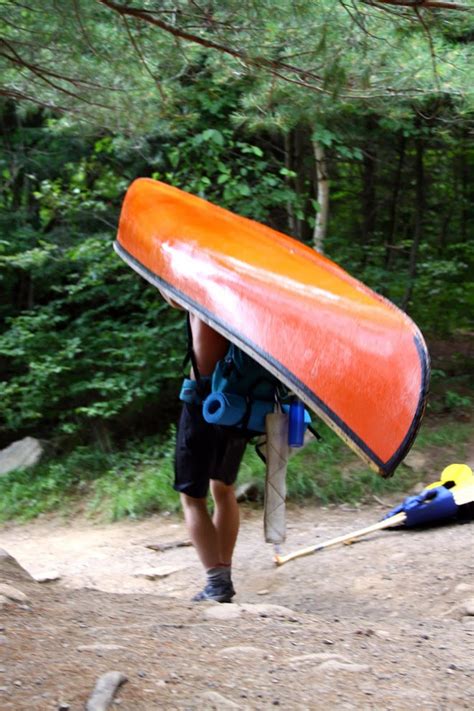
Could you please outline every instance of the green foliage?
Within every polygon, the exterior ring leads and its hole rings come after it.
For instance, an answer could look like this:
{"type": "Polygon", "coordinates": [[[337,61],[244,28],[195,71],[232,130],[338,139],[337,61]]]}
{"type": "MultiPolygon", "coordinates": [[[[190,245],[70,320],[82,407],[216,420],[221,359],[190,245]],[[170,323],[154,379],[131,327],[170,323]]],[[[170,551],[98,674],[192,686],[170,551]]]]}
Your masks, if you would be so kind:
{"type": "Polygon", "coordinates": [[[109,464],[109,457],[96,448],[78,447],[72,454],[62,459],[45,462],[33,469],[22,470],[13,472],[0,478],[0,521],[15,519],[24,521],[50,511],[65,511],[77,504],[89,489],[92,481],[106,471],[109,464]]]}
{"type": "Polygon", "coordinates": [[[178,496],[171,487],[172,480],[174,433],[170,435],[129,442],[123,452],[104,453],[96,447],[79,447],[66,457],[45,462],[34,469],[15,472],[0,478],[0,521],[12,519],[27,520],[45,512],[54,511],[64,512],[86,508],[90,514],[98,514],[110,520],[126,517],[142,516],[153,511],[176,511],[179,501],[178,496]]]}
{"type": "Polygon", "coordinates": [[[82,240],[76,247],[64,249],[49,268],[53,288],[49,304],[36,306],[8,319],[6,331],[0,337],[0,354],[8,364],[10,377],[0,383],[0,412],[8,429],[19,430],[38,424],[57,423],[60,432],[70,433],[82,428],[86,420],[109,419],[133,407],[137,408],[149,398],[159,398],[163,383],[179,375],[183,326],[181,318],[165,307],[151,288],[146,288],[132,273],[125,270],[112,251],[110,237],[97,236],[82,240]]]}
{"type": "Polygon", "coordinates": [[[472,398],[466,395],[462,395],[452,390],[447,390],[445,394],[445,402],[447,410],[458,410],[466,408],[470,408],[472,404],[472,398]]]}
{"type": "MultiPolygon", "coordinates": [[[[127,133],[149,132],[159,121],[162,128],[183,123],[194,115],[184,100],[187,90],[206,65],[211,67],[217,82],[224,86],[237,78],[253,80],[243,107],[255,120],[286,130],[300,122],[302,115],[337,115],[342,106],[356,106],[363,111],[367,103],[398,117],[400,104],[413,106],[433,97],[448,97],[466,110],[472,110],[472,87],[467,79],[473,52],[469,40],[473,22],[457,13],[429,12],[385,12],[379,6],[360,2],[350,6],[330,0],[289,2],[284,0],[257,3],[228,0],[209,6],[183,0],[161,1],[158,19],[152,2],[131,8],[122,2],[111,8],[99,0],[93,3],[63,0],[60,7],[54,0],[37,0],[33,7],[14,0],[0,4],[0,17],[3,21],[4,47],[0,59],[3,78],[2,95],[62,110],[64,126],[80,121],[127,133]]],[[[222,110],[210,96],[208,110],[222,110]]]]}
{"type": "Polygon", "coordinates": [[[122,264],[112,250],[116,215],[124,189],[128,183],[122,174],[133,167],[133,158],[123,157],[123,146],[116,149],[111,138],[107,137],[85,141],[65,134],[57,135],[48,128],[23,129],[19,125],[11,140],[11,153],[3,152],[3,164],[19,163],[18,181],[12,182],[2,194],[3,206],[12,219],[3,221],[4,240],[0,243],[1,278],[6,288],[0,303],[0,314],[5,317],[3,330],[0,334],[0,354],[4,374],[0,382],[0,432],[35,430],[46,434],[94,433],[102,421],[138,413],[146,402],[159,401],[166,384],[179,376],[179,364],[182,358],[183,318],[166,307],[156,293],[122,264]],[[122,155],[121,170],[117,170],[118,155],[122,155]],[[26,206],[18,212],[14,209],[17,204],[26,206]]]}
{"type": "MultiPolygon", "coordinates": [[[[175,432],[173,428],[167,435],[129,441],[121,451],[106,453],[94,447],[79,447],[69,456],[44,462],[35,469],[15,472],[0,478],[0,520],[27,520],[46,512],[73,512],[79,510],[111,521],[126,517],[136,518],[158,511],[178,511],[180,498],[172,488],[175,432]]],[[[384,480],[363,466],[330,429],[322,424],[319,428],[324,440],[314,442],[290,460],[287,483],[289,502],[326,504],[371,501],[373,497],[396,492],[401,496],[420,480],[419,474],[402,465],[392,479],[384,480]]],[[[423,428],[417,441],[417,449],[428,453],[432,468],[420,476],[426,483],[437,480],[443,468],[453,461],[463,461],[471,430],[469,423],[449,422],[423,428]]],[[[239,483],[257,479],[263,484],[265,468],[252,447],[248,446],[239,475],[239,483]]]]}
{"type": "MultiPolygon", "coordinates": [[[[0,305],[5,327],[0,335],[0,355],[4,376],[0,382],[1,433],[40,431],[44,436],[74,434],[102,440],[102,422],[139,421],[140,410],[167,397],[168,384],[179,376],[184,343],[182,316],[165,307],[154,290],[123,266],[111,249],[121,195],[134,175],[149,173],[243,214],[288,230],[290,216],[311,225],[316,206],[311,184],[282,162],[278,140],[232,128],[230,120],[247,85],[239,81],[224,86],[215,81],[208,68],[186,94],[191,122],[170,135],[153,133],[139,138],[75,135],[34,113],[23,126],[18,114],[5,107],[4,119],[16,127],[8,137],[9,149],[0,154],[4,175],[13,176],[0,196],[4,215],[0,245],[0,278],[4,287],[0,305]]],[[[344,116],[329,129],[319,125],[312,133],[328,149],[332,178],[332,213],[325,251],[352,273],[397,303],[402,303],[409,281],[408,269],[414,220],[413,189],[413,145],[408,145],[398,199],[397,225],[390,215],[391,193],[397,146],[388,119],[371,117],[367,134],[367,117],[357,117],[343,133],[344,116]],[[364,163],[368,142],[376,160],[375,220],[370,232],[364,228],[364,163]],[[391,264],[387,264],[387,236],[392,233],[391,264]]],[[[438,178],[426,184],[428,207],[410,310],[423,329],[443,334],[469,327],[474,294],[469,276],[473,260],[473,244],[463,237],[472,218],[469,185],[462,189],[463,200],[456,200],[457,168],[465,169],[474,156],[456,143],[454,132],[436,140],[426,133],[425,162],[438,178]],[[450,150],[451,160],[438,160],[450,150]]],[[[407,120],[408,134],[417,135],[415,127],[407,120]]],[[[311,166],[306,155],[302,172],[311,166]]],[[[160,427],[167,426],[165,408],[160,427]]]]}
{"type": "MultiPolygon", "coordinates": [[[[303,2],[217,3],[210,8],[185,1],[161,3],[159,17],[178,33],[192,29],[201,40],[231,51],[220,51],[174,36],[143,19],[125,18],[100,3],[38,1],[34,5],[16,2],[0,4],[6,42],[0,61],[4,70],[0,111],[3,141],[0,153],[0,439],[4,444],[25,433],[36,433],[66,449],[94,439],[106,450],[126,436],[166,430],[173,416],[184,341],[183,317],[163,305],[155,291],[123,265],[112,251],[121,199],[128,185],[136,176],[153,176],[310,242],[319,206],[316,187],[314,141],[325,150],[330,184],[330,221],[324,252],[354,275],[409,311],[424,331],[445,337],[471,329],[474,303],[472,226],[474,219],[472,123],[473,93],[468,71],[472,62],[472,17],[422,12],[423,23],[408,13],[384,12],[366,3],[303,2]]],[[[326,502],[381,486],[379,480],[346,466],[345,448],[330,434],[316,454],[304,453],[291,464],[290,493],[296,499],[312,496],[326,502]]],[[[111,516],[142,514],[153,500],[167,500],[150,462],[138,461],[138,475],[117,476],[114,463],[95,489],[97,507],[115,501],[111,516]]],[[[25,496],[34,511],[56,505],[88,475],[69,462],[43,469],[25,496]]],[[[470,394],[445,383],[430,410],[436,412],[469,408],[470,394]]],[[[247,455],[243,476],[257,468],[251,454],[247,455]]],[[[13,476],[17,493],[30,482],[13,476]]]]}
{"type": "Polygon", "coordinates": [[[323,425],[318,427],[323,437],[322,442],[314,442],[290,460],[288,472],[288,495],[290,500],[302,503],[312,500],[323,504],[349,502],[371,501],[374,494],[380,496],[396,492],[406,492],[422,478],[426,483],[436,480],[443,468],[453,461],[462,461],[465,455],[465,448],[470,436],[470,423],[443,423],[434,428],[423,428],[417,440],[417,450],[425,451],[430,454],[430,459],[439,469],[418,473],[402,465],[398,469],[393,477],[385,480],[361,464],[347,449],[333,431],[323,425]]]}
{"type": "Polygon", "coordinates": [[[428,243],[424,246],[423,255],[418,267],[418,273],[412,301],[412,314],[430,331],[446,335],[452,332],[453,328],[462,329],[469,329],[472,324],[472,309],[474,305],[474,282],[469,276],[474,264],[474,244],[470,242],[457,242],[449,245],[445,250],[445,254],[440,258],[428,243]]]}
{"type": "MultiPolygon", "coordinates": [[[[73,434],[100,439],[103,421],[138,418],[141,408],[167,395],[168,384],[179,377],[185,338],[182,315],[168,309],[155,291],[124,266],[112,250],[119,201],[132,177],[155,168],[154,175],[248,215],[267,220],[276,204],[296,202],[295,192],[287,187],[285,171],[272,156],[224,126],[226,116],[235,106],[237,91],[215,88],[205,94],[211,82],[205,75],[200,89],[190,94],[190,105],[203,112],[190,129],[181,130],[179,137],[149,135],[140,139],[140,155],[136,156],[137,139],[94,137],[84,140],[50,125],[23,130],[17,114],[6,118],[19,123],[10,144],[13,160],[21,156],[19,179],[8,186],[1,198],[8,214],[15,214],[12,221],[3,224],[5,239],[0,244],[0,258],[6,298],[0,301],[0,312],[5,315],[5,329],[0,335],[0,352],[6,376],[0,382],[0,432],[40,431],[45,434],[73,434]],[[46,160],[48,140],[54,160],[46,160]],[[13,211],[18,204],[26,206],[17,214],[13,211]]],[[[5,171],[12,171],[9,153],[2,154],[5,171]]],[[[37,125],[42,119],[35,115],[31,118],[37,125]]]]}
{"type": "Polygon", "coordinates": [[[113,464],[103,476],[95,482],[93,492],[88,511],[104,516],[109,520],[116,520],[126,517],[137,518],[156,511],[177,511],[179,507],[179,497],[172,487],[174,476],[173,467],[175,432],[173,428],[166,439],[156,440],[151,439],[133,443],[127,447],[126,451],[113,458],[113,464]]]}
{"type": "MultiPolygon", "coordinates": [[[[386,480],[363,466],[347,449],[337,435],[321,422],[318,427],[323,439],[312,443],[301,452],[294,455],[289,461],[287,480],[287,495],[289,501],[301,504],[311,502],[325,505],[333,503],[358,502],[370,499],[373,495],[408,490],[417,480],[416,475],[402,466],[394,478],[386,480]]],[[[239,474],[239,482],[262,479],[264,472],[262,464],[252,448],[248,448],[239,474]]]]}
{"type": "Polygon", "coordinates": [[[188,136],[177,145],[164,145],[171,167],[163,172],[155,171],[153,177],[205,198],[222,206],[259,221],[268,221],[272,208],[280,204],[291,204],[296,210],[300,201],[297,194],[287,186],[285,168],[280,167],[270,156],[266,156],[260,147],[238,139],[235,131],[227,128],[210,129],[188,136]]]}

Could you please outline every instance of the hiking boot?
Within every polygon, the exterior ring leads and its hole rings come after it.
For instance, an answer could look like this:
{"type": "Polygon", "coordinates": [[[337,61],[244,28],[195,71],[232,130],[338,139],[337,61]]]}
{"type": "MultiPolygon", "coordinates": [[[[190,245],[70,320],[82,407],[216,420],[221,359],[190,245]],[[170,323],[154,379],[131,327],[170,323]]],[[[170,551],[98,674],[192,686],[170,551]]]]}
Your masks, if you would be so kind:
{"type": "Polygon", "coordinates": [[[215,582],[208,582],[204,589],[200,592],[193,596],[192,601],[196,602],[209,600],[213,600],[220,603],[232,603],[232,598],[235,594],[235,590],[231,581],[219,582],[215,582]]]}

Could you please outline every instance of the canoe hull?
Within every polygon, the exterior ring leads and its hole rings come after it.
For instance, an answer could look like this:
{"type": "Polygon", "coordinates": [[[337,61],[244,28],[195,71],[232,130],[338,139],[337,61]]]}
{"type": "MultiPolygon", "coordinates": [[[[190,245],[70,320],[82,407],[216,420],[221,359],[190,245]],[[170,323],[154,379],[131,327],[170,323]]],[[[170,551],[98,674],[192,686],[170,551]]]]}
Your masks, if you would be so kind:
{"type": "Polygon", "coordinates": [[[429,359],[422,335],[409,317],[328,259],[292,238],[167,185],[148,179],[138,179],[129,188],[123,205],[115,250],[131,267],[185,308],[195,313],[269,369],[325,421],[367,462],[383,476],[389,476],[406,454],[415,436],[423,414],[429,379],[429,359]]]}

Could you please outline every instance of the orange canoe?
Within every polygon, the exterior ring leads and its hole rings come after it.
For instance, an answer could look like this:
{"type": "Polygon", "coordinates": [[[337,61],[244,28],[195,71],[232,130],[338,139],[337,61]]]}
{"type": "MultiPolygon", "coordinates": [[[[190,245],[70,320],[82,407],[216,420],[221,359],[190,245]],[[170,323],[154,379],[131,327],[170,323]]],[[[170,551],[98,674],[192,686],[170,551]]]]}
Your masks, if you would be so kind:
{"type": "Polygon", "coordinates": [[[390,475],[405,456],[417,432],[423,413],[429,378],[429,359],[422,335],[409,317],[328,259],[298,241],[253,221],[239,216],[171,186],[149,179],[138,179],[129,188],[123,204],[115,250],[132,268],[187,309],[197,314],[271,371],[327,423],[367,462],[384,477],[390,475]]]}

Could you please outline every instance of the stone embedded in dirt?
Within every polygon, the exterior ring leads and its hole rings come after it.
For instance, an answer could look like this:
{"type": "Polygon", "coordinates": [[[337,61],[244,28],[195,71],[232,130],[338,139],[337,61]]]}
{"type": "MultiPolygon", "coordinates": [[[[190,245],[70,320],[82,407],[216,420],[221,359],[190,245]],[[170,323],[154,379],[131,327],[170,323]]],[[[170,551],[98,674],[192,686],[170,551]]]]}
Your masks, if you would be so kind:
{"type": "Polygon", "coordinates": [[[421,473],[422,471],[426,471],[427,463],[427,457],[420,452],[415,450],[411,450],[403,461],[403,464],[417,473],[421,473]]]}
{"type": "Polygon", "coordinates": [[[86,711],[106,711],[111,704],[114,696],[118,688],[127,681],[127,677],[120,672],[115,671],[111,671],[102,675],[98,680],[94,689],[85,706],[86,711]]]}
{"type": "Polygon", "coordinates": [[[241,658],[249,659],[250,658],[257,659],[255,658],[261,659],[265,658],[268,654],[268,650],[262,649],[262,648],[245,645],[239,645],[225,648],[221,650],[219,654],[224,657],[241,658]]]}
{"type": "Polygon", "coordinates": [[[32,437],[26,437],[21,440],[14,442],[7,447],[0,451],[0,476],[5,475],[12,471],[28,468],[37,464],[42,456],[43,448],[39,440],[32,437]]]}
{"type": "Polygon", "coordinates": [[[9,600],[6,596],[2,595],[0,595],[0,609],[9,604],[11,604],[11,600],[9,600]]]}
{"type": "Polygon", "coordinates": [[[203,707],[207,709],[212,709],[218,711],[224,708],[233,708],[237,709],[242,708],[241,705],[237,704],[229,699],[226,698],[217,692],[213,691],[207,691],[201,695],[201,699],[204,703],[203,702],[203,707]]]}
{"type": "Polygon", "coordinates": [[[188,566],[178,566],[164,565],[162,566],[156,567],[139,571],[133,574],[135,578],[136,577],[143,577],[149,580],[155,580],[164,578],[181,571],[185,569],[188,566]]]}
{"type": "Polygon", "coordinates": [[[5,550],[0,548],[0,578],[4,580],[19,582],[35,582],[33,577],[18,563],[16,559],[5,550]]]}
{"type": "Polygon", "coordinates": [[[274,604],[241,604],[240,607],[244,612],[256,615],[270,617],[290,617],[296,619],[295,617],[296,613],[292,610],[286,607],[274,604]]]}
{"type": "Polygon", "coordinates": [[[78,652],[96,652],[101,653],[121,650],[126,648],[124,646],[116,644],[111,644],[95,643],[97,644],[85,645],[80,645],[77,649],[78,652]]]}
{"type": "Polygon", "coordinates": [[[376,634],[374,630],[370,628],[360,628],[362,629],[358,629],[353,633],[356,634],[356,635],[370,637],[376,634]]]}
{"type": "Polygon", "coordinates": [[[463,603],[461,610],[462,610],[462,614],[466,616],[474,616],[474,597],[470,598],[463,603]]]}
{"type": "Polygon", "coordinates": [[[2,583],[0,583],[0,595],[4,596],[10,600],[16,602],[23,603],[28,602],[28,598],[26,594],[10,585],[2,583]]]}
{"type": "Polygon", "coordinates": [[[338,661],[346,664],[350,664],[350,661],[346,658],[340,655],[331,653],[314,653],[302,655],[295,656],[288,659],[288,663],[295,665],[301,665],[310,662],[317,662],[322,663],[328,661],[338,661]]]}
{"type": "Polygon", "coordinates": [[[159,552],[163,552],[177,548],[193,546],[191,540],[188,539],[184,540],[173,541],[160,543],[152,543],[146,544],[146,547],[152,550],[159,552]]]}
{"type": "Polygon", "coordinates": [[[227,621],[234,620],[240,617],[242,613],[242,607],[236,604],[228,604],[224,603],[222,604],[217,603],[216,605],[209,606],[204,609],[204,618],[211,620],[218,620],[227,621]]]}
{"type": "Polygon", "coordinates": [[[474,585],[469,584],[465,583],[461,583],[456,586],[455,591],[457,593],[474,592],[474,585]]]}
{"type": "Polygon", "coordinates": [[[322,663],[318,666],[318,670],[325,671],[341,671],[355,673],[366,673],[370,671],[369,665],[348,663],[342,662],[336,659],[331,659],[333,660],[328,660],[322,663]]]}
{"type": "Polygon", "coordinates": [[[51,571],[40,574],[35,577],[36,582],[43,584],[54,582],[60,580],[61,576],[55,571],[51,571]]]}

